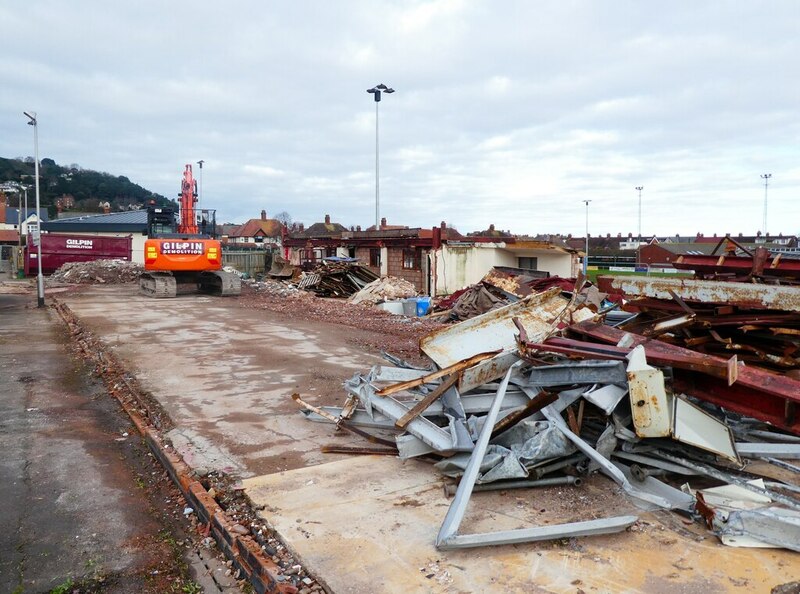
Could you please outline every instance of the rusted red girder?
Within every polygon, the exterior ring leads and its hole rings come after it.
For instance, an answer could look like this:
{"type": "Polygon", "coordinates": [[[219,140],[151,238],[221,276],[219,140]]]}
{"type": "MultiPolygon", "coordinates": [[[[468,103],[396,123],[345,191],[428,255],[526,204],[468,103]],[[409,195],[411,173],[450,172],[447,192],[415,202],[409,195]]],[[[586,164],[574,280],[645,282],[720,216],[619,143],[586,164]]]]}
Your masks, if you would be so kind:
{"type": "Polygon", "coordinates": [[[762,262],[747,256],[713,255],[700,255],[682,254],[676,261],[672,263],[675,268],[685,270],[693,270],[697,273],[704,274],[734,273],[745,276],[750,273],[759,275],[777,276],[791,278],[800,278],[800,260],[788,258],[784,260],[778,256],[769,256],[762,262]]]}
{"type": "MultiPolygon", "coordinates": [[[[698,370],[705,365],[716,366],[727,364],[725,359],[637,335],[631,334],[633,345],[643,344],[649,361],[662,365],[671,365],[675,368],[673,384],[675,389],[751,417],[767,422],[800,436],[800,381],[781,374],[750,366],[738,366],[738,377],[733,386],[698,370]],[[696,370],[689,370],[682,367],[685,362],[696,366],[696,370]]],[[[570,331],[603,343],[616,344],[627,333],[616,328],[588,321],[569,326],[570,331]]]]}

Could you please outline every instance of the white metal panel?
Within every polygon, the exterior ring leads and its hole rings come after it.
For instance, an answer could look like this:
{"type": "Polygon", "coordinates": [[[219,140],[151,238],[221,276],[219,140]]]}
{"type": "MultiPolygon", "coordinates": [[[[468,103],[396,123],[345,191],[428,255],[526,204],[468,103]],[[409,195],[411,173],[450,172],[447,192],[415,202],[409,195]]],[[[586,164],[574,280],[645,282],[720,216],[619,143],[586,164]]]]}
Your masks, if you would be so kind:
{"type": "MultiPolygon", "coordinates": [[[[544,292],[533,295],[510,305],[494,310],[452,326],[431,333],[420,340],[420,349],[442,368],[452,365],[478,354],[497,350],[508,351],[516,348],[515,336],[518,331],[512,320],[516,317],[520,320],[528,335],[529,340],[535,342],[543,340],[552,330],[552,324],[568,305],[569,301],[560,295],[560,289],[554,288],[544,292]]],[[[591,319],[594,315],[589,309],[579,309],[565,320],[569,323],[591,319]]]]}
{"type": "Polygon", "coordinates": [[[741,463],[734,444],[733,435],[728,427],[713,416],[704,411],[684,398],[675,398],[675,405],[673,435],[674,439],[717,454],[737,463],[741,463]]]}

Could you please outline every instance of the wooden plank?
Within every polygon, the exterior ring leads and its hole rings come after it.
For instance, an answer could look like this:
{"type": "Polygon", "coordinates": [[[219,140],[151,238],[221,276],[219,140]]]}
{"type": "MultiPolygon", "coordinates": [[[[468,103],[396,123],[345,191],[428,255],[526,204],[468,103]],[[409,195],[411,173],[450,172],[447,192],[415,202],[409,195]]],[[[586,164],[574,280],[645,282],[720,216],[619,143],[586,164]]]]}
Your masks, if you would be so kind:
{"type": "Polygon", "coordinates": [[[405,414],[394,423],[396,427],[403,429],[414,419],[424,412],[431,404],[437,400],[451,387],[458,381],[460,373],[454,373],[448,377],[433,391],[427,395],[420,401],[416,404],[405,414]]]}
{"type": "Polygon", "coordinates": [[[424,384],[429,383],[453,373],[457,373],[482,361],[493,357],[502,351],[497,350],[479,354],[449,366],[423,377],[391,385],[375,392],[376,396],[386,396],[424,384]]]}

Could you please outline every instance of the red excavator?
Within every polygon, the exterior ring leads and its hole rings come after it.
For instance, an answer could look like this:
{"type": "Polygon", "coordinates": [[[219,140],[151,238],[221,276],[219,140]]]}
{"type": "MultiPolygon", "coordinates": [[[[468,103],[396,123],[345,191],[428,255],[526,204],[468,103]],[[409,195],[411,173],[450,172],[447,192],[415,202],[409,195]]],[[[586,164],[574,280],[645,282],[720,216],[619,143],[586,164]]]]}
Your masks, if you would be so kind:
{"type": "Polygon", "coordinates": [[[145,243],[145,271],[140,278],[140,289],[146,295],[159,298],[175,297],[179,291],[184,293],[189,289],[222,296],[239,295],[241,291],[241,280],[239,276],[222,270],[222,253],[220,241],[216,239],[215,210],[197,210],[197,183],[193,178],[191,165],[187,163],[183,176],[179,213],[172,208],[149,206],[148,211],[148,238],[145,243]]]}

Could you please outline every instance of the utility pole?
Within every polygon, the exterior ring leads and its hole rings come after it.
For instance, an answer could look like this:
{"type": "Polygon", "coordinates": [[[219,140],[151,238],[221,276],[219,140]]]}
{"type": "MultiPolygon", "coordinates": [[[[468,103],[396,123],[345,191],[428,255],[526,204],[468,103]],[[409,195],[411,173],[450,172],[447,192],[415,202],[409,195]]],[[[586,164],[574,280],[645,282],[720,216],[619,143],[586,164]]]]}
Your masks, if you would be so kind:
{"type": "Polygon", "coordinates": [[[773,175],[770,173],[766,173],[759,176],[764,179],[765,193],[764,197],[763,218],[763,223],[762,228],[765,239],[767,235],[767,223],[768,203],[767,199],[768,195],[768,186],[769,180],[773,175]]]}
{"type": "Polygon", "coordinates": [[[36,206],[37,232],[34,238],[34,242],[37,248],[38,272],[37,279],[37,304],[40,309],[45,306],[44,296],[44,287],[42,269],[41,242],[41,225],[40,192],[39,170],[38,147],[38,122],[36,112],[22,112],[29,118],[28,125],[33,126],[34,132],[35,184],[36,206]]]}
{"type": "Polygon", "coordinates": [[[638,186],[635,188],[638,192],[638,238],[637,247],[641,242],[641,231],[642,209],[641,194],[644,186],[638,186]]]}
{"type": "Polygon", "coordinates": [[[583,200],[586,208],[586,227],[585,250],[585,254],[583,264],[583,271],[584,277],[587,277],[588,264],[589,252],[589,204],[592,200],[583,200]]]}
{"type": "Polygon", "coordinates": [[[203,168],[204,160],[200,159],[197,163],[199,167],[199,190],[198,195],[199,193],[198,204],[198,209],[202,208],[203,188],[203,168]]]}

